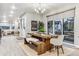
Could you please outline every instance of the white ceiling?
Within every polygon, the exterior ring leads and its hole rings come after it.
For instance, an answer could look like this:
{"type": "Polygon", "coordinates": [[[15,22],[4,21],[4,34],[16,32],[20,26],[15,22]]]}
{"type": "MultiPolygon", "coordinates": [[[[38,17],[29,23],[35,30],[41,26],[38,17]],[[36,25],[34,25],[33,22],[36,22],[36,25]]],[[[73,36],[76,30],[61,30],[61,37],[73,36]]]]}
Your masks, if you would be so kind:
{"type": "MultiPolygon", "coordinates": [[[[35,3],[0,3],[0,21],[3,21],[3,15],[7,16],[6,17],[6,20],[11,21],[9,20],[14,20],[14,19],[19,17],[22,13],[26,12],[27,14],[27,12],[34,13],[35,13],[34,9],[38,7],[38,4],[37,3],[33,4],[35,3]],[[11,7],[13,5],[15,5],[16,9],[15,11],[14,9],[14,13],[12,17],[8,16],[12,13],[9,12],[12,10],[11,7]]],[[[62,3],[59,4],[55,3],[49,4],[51,3],[44,3],[46,4],[41,4],[41,7],[46,9],[47,10],[43,13],[47,13],[51,10],[55,10],[58,9],[67,5],[72,5],[70,4],[63,4],[65,3],[61,4],[62,3]]]]}

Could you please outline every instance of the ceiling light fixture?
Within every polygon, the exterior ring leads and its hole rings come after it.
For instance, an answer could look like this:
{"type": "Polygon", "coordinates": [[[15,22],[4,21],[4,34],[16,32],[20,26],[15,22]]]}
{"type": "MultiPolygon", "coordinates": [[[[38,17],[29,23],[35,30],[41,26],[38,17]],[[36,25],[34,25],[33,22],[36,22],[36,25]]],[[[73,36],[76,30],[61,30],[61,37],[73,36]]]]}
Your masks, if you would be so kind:
{"type": "Polygon", "coordinates": [[[41,11],[41,13],[45,13],[43,12],[47,9],[44,9],[41,11]]]}
{"type": "Polygon", "coordinates": [[[36,9],[35,8],[35,12],[39,13],[40,12],[36,9]]]}
{"type": "Polygon", "coordinates": [[[16,9],[15,5],[12,5],[11,7],[14,11],[16,9]]]}
{"type": "Polygon", "coordinates": [[[37,7],[38,8],[33,9],[36,11],[34,12],[40,13],[44,13],[46,10],[40,2],[37,7]]]}
{"type": "Polygon", "coordinates": [[[21,18],[18,17],[17,19],[19,20],[21,18]]]}
{"type": "Polygon", "coordinates": [[[13,12],[15,11],[10,11],[11,14],[15,13],[13,12]]]}

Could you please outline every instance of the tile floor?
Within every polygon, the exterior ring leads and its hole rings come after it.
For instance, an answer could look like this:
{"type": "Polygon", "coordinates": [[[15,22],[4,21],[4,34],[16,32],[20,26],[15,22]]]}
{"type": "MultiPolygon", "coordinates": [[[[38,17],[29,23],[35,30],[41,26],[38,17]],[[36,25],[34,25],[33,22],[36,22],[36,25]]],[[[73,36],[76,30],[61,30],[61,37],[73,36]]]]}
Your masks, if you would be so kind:
{"type": "Polygon", "coordinates": [[[19,40],[17,40],[15,36],[6,36],[2,38],[0,42],[0,56],[26,56],[26,55],[22,49],[20,47],[18,43],[21,41],[19,40]]]}
{"type": "MultiPolygon", "coordinates": [[[[16,36],[5,36],[1,39],[0,44],[0,56],[27,56],[27,55],[20,46],[19,43],[23,41],[24,40],[18,40],[17,41],[16,36]]],[[[73,48],[74,50],[69,56],[79,56],[79,48],[73,48]]],[[[72,48],[71,46],[67,45],[63,45],[71,48],[72,48]]]]}

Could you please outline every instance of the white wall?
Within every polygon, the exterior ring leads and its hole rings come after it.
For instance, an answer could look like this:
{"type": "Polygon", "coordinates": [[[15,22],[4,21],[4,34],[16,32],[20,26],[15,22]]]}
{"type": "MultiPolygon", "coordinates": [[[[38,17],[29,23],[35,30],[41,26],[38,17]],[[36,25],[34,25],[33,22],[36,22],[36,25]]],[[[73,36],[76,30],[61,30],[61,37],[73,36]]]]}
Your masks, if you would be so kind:
{"type": "Polygon", "coordinates": [[[75,35],[74,40],[75,38],[74,43],[76,46],[79,46],[79,6],[77,4],[75,12],[75,16],[74,27],[74,37],[75,35]]]}
{"type": "MultiPolygon", "coordinates": [[[[26,28],[25,32],[26,30],[26,36],[27,34],[27,33],[31,32],[31,21],[33,20],[38,21],[42,21],[42,16],[38,15],[40,14],[32,13],[27,13],[21,18],[25,18],[26,22],[26,26],[25,30],[26,28]]],[[[19,35],[22,36],[22,33],[19,35]]],[[[22,30],[19,31],[22,32],[22,30]]]]}
{"type": "Polygon", "coordinates": [[[26,14],[26,29],[27,27],[26,31],[28,32],[31,32],[31,21],[33,20],[37,21],[41,21],[41,19],[40,15],[36,14],[31,14],[33,13],[29,14],[26,14]]]}

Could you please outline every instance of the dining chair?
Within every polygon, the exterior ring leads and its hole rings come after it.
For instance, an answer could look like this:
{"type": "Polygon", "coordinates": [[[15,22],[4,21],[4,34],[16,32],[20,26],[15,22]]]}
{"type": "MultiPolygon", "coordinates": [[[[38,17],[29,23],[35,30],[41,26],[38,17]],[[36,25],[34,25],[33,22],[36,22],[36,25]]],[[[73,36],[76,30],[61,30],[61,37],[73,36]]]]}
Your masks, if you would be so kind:
{"type": "Polygon", "coordinates": [[[59,56],[59,49],[61,48],[63,54],[64,54],[63,45],[62,47],[63,43],[64,35],[58,35],[58,38],[51,38],[50,43],[54,45],[55,50],[57,50],[57,56],[59,56]]]}

